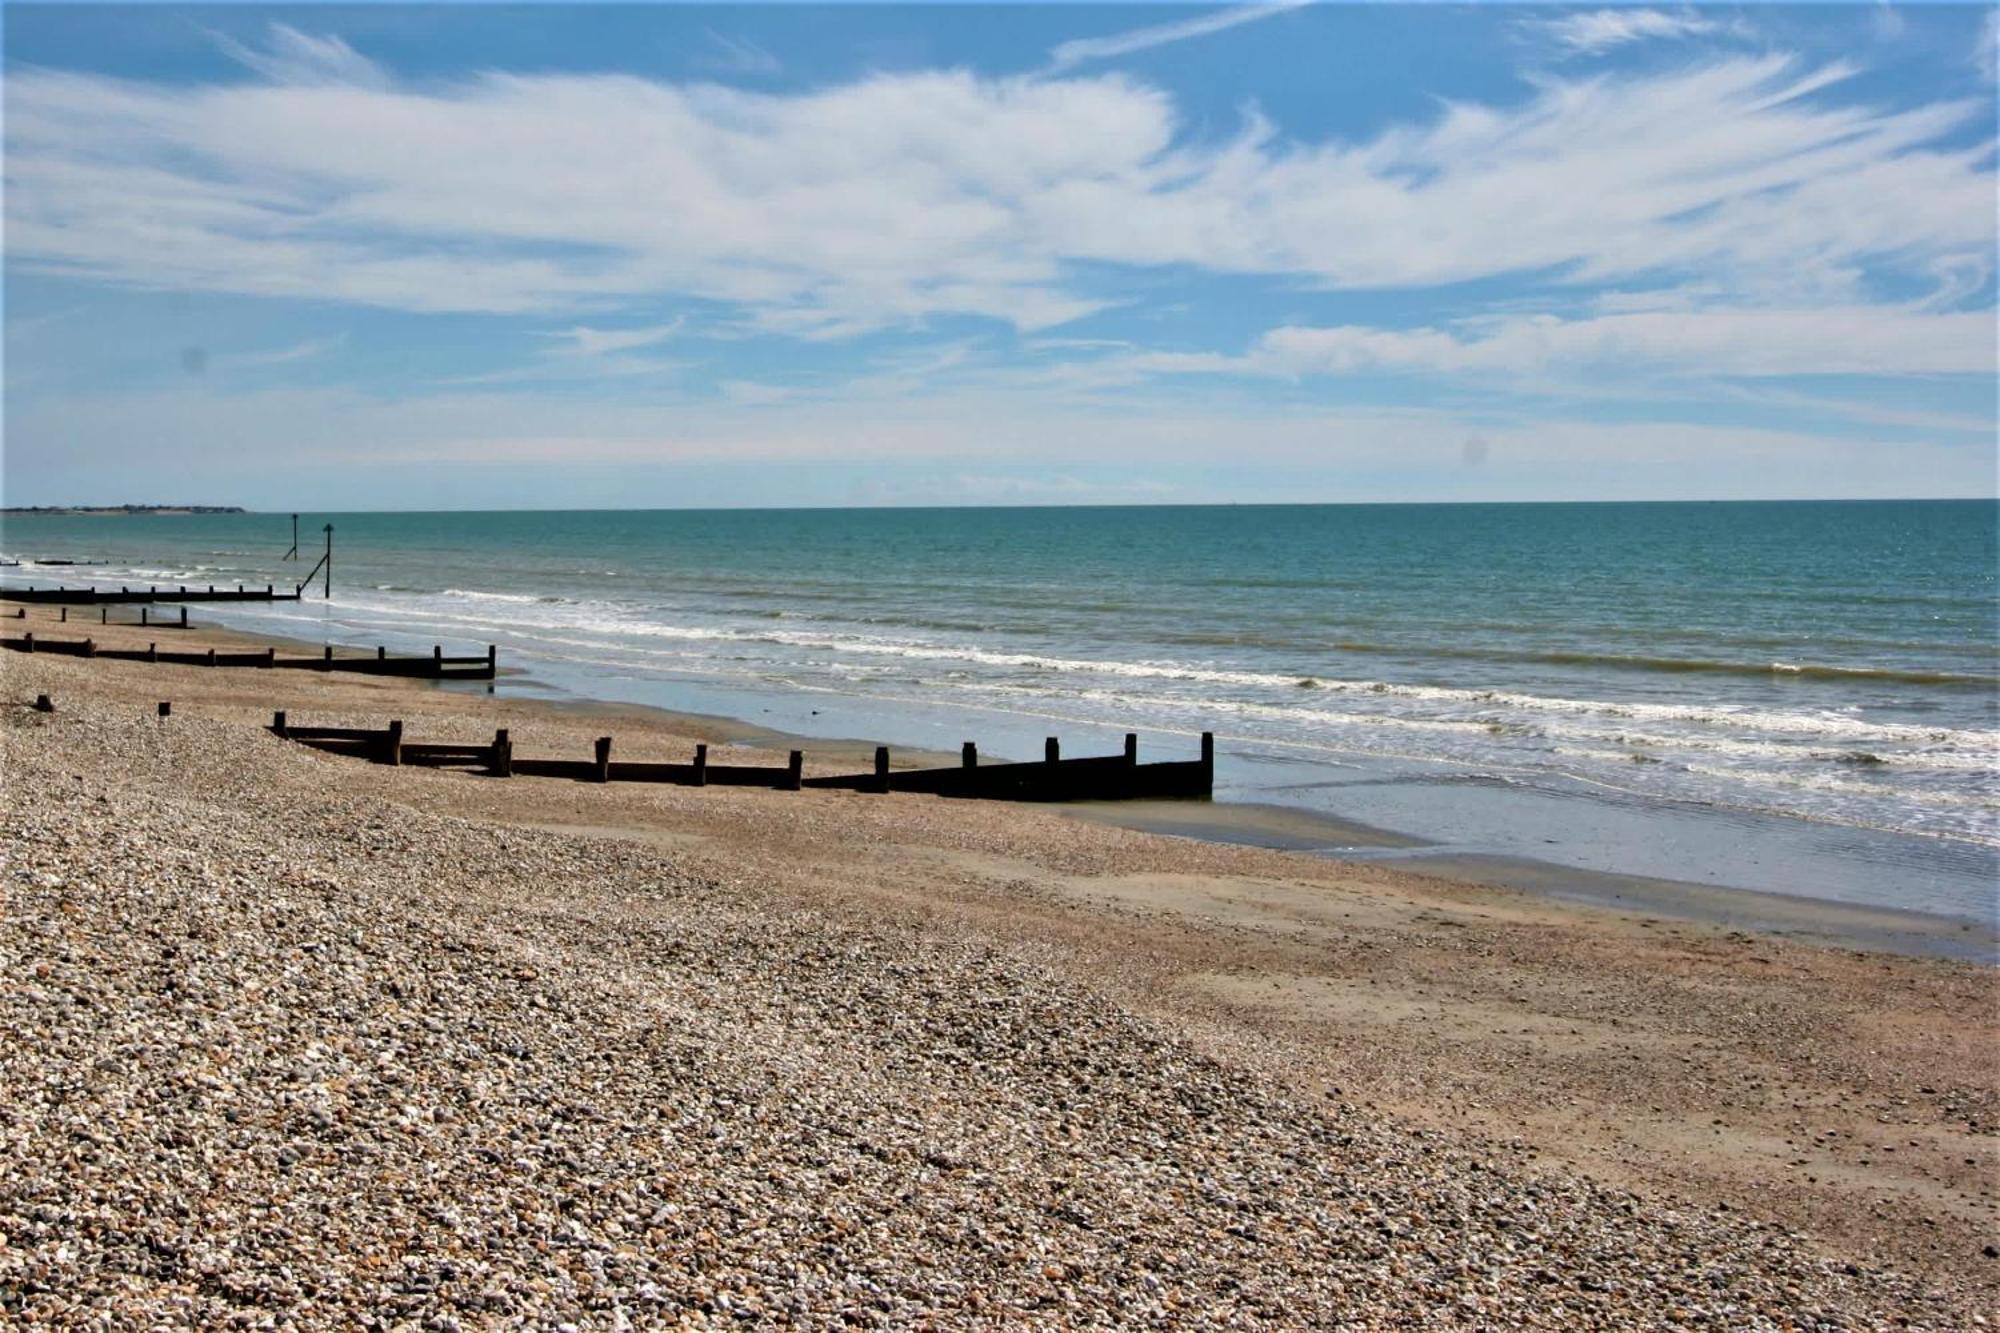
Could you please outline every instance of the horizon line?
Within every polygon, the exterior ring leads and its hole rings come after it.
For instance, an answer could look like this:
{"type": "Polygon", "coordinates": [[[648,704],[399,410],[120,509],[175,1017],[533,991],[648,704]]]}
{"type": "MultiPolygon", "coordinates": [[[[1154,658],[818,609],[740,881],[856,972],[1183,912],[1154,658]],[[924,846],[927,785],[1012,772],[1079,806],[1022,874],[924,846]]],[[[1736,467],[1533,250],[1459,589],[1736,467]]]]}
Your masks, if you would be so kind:
{"type": "Polygon", "coordinates": [[[0,517],[24,517],[39,513],[110,513],[136,509],[140,517],[228,517],[232,511],[243,516],[373,514],[646,513],[964,511],[1087,509],[1343,508],[1681,504],[1809,504],[2000,503],[2000,494],[1986,495],[1678,497],[1597,499],[1527,499],[1059,502],[1023,503],[921,503],[782,505],[638,506],[515,506],[447,508],[402,507],[369,509],[266,508],[212,503],[123,502],[112,504],[58,503],[0,507],[0,517]],[[210,511],[173,514],[147,514],[153,510],[210,511]]]}

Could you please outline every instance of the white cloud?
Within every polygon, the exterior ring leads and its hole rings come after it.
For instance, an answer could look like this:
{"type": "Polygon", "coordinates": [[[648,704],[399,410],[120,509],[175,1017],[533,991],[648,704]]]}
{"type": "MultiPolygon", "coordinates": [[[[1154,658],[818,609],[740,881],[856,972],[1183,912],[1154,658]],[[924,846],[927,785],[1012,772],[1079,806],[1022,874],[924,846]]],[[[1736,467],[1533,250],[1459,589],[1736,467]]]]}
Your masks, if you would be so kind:
{"type": "Polygon", "coordinates": [[[1268,2],[1239,4],[1187,19],[1127,31],[1102,37],[1075,39],[1058,44],[1050,53],[1051,70],[1063,71],[1086,62],[1112,58],[1222,31],[1302,7],[1310,0],[1272,0],[1268,2]]]}
{"type": "Polygon", "coordinates": [[[677,319],[666,324],[626,329],[603,329],[581,326],[550,332],[544,336],[564,340],[568,345],[561,350],[583,356],[598,356],[656,344],[678,334],[685,324],[685,319],[677,319]]]}
{"type": "Polygon", "coordinates": [[[1572,55],[1595,55],[1615,47],[1644,40],[1672,39],[1713,34],[1723,29],[1721,24],[1688,10],[1668,11],[1640,8],[1609,8],[1592,11],[1572,12],[1553,19],[1530,21],[1532,26],[1552,38],[1572,55]]]}
{"type": "Polygon", "coordinates": [[[1150,354],[1131,358],[1129,364],[1154,373],[1236,373],[1296,376],[1393,372],[1455,375],[1642,378],[1664,376],[1757,377],[1831,375],[1991,374],[1996,366],[1996,331],[1991,311],[1947,313],[1878,306],[1833,306],[1789,309],[1658,309],[1567,320],[1542,314],[1480,319],[1451,328],[1283,327],[1270,331],[1244,356],[1150,354]]]}
{"type": "Polygon", "coordinates": [[[1887,42],[1900,39],[1907,30],[1907,21],[1894,5],[1885,0],[1879,0],[1872,10],[1871,25],[1877,40],[1887,42]]]}
{"type": "Polygon", "coordinates": [[[499,385],[561,381],[663,377],[687,369],[688,362],[666,358],[630,356],[628,352],[660,343],[678,334],[685,325],[684,317],[665,324],[621,329],[603,329],[579,325],[567,329],[544,331],[541,336],[556,341],[540,348],[529,362],[493,371],[447,378],[440,382],[450,385],[499,385]]]}
{"type": "Polygon", "coordinates": [[[207,358],[209,364],[220,369],[237,368],[258,368],[279,365],[288,365],[319,358],[343,346],[346,340],[345,335],[336,335],[330,337],[305,340],[285,347],[260,351],[214,354],[207,358]]]}
{"type": "Polygon", "coordinates": [[[718,49],[718,54],[709,57],[703,62],[707,67],[721,72],[757,76],[772,76],[782,71],[782,64],[775,56],[749,38],[728,36],[711,28],[704,31],[718,49]]]}
{"type": "Polygon", "coordinates": [[[624,310],[688,297],[720,303],[763,330],[824,339],[951,315],[979,315],[1040,331],[1103,308],[1109,299],[1082,275],[1093,263],[1270,276],[1328,288],[1415,287],[1525,272],[1583,284],[1688,274],[1770,304],[1851,302],[1865,270],[1928,274],[1943,264],[1984,263],[1995,245],[1990,149],[1946,141],[1984,108],[1945,101],[1894,111],[1823,100],[1847,70],[1738,58],[1647,77],[1549,81],[1519,105],[1457,104],[1364,141],[1293,142],[1262,121],[1222,144],[1193,140],[1167,94],[1118,76],[987,80],[962,71],[892,75],[782,96],[613,76],[495,75],[419,88],[288,81],[183,87],[29,69],[8,81],[6,203],[11,266],[144,287],[339,301],[409,310],[562,313],[624,310]]]}
{"type": "Polygon", "coordinates": [[[342,84],[373,88],[387,88],[390,79],[379,65],[356,52],[338,36],[314,36],[276,22],[271,24],[265,47],[251,47],[222,34],[214,35],[218,45],[231,58],[274,83],[293,85],[342,84]]]}

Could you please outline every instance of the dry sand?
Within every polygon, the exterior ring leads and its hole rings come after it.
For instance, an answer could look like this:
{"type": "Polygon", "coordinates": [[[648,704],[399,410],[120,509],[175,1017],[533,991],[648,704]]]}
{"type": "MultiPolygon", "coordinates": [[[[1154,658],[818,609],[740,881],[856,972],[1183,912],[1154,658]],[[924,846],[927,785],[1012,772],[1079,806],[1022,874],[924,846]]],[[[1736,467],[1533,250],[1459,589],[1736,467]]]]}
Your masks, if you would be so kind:
{"type": "Polygon", "coordinates": [[[228,1319],[646,1322],[756,1311],[778,1321],[1464,1325],[1969,1326],[1994,1303],[2000,1066],[1994,970],[1569,906],[1517,892],[1103,826],[1049,810],[900,796],[583,784],[377,767],[283,743],[258,729],[281,706],[299,723],[405,724],[411,739],[482,740],[507,725],[519,753],[588,754],[592,737],[615,733],[619,758],[683,758],[693,739],[739,743],[748,733],[632,709],[570,708],[365,678],[6,656],[6,701],[56,696],[54,716],[5,709],[7,899],[0,931],[0,1320],[214,1323],[228,1319]]]}

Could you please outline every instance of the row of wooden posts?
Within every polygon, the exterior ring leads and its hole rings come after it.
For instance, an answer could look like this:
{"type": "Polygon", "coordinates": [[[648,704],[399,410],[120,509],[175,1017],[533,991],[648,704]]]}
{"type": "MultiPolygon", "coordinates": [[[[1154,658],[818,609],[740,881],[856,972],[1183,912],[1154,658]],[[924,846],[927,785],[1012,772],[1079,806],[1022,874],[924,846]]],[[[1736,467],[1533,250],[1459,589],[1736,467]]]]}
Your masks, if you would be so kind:
{"type": "Polygon", "coordinates": [[[802,750],[790,750],[785,767],[710,764],[707,744],[696,744],[691,763],[612,761],[612,737],[597,738],[591,759],[516,757],[508,730],[497,730],[491,742],[480,744],[417,743],[405,740],[402,720],[391,720],[385,728],[301,727],[291,725],[285,711],[277,711],[269,728],[274,734],[321,749],[386,764],[480,769],[496,777],[537,776],[592,782],[645,782],[694,786],[729,785],[794,790],[805,788],[916,792],[953,797],[1026,801],[1118,800],[1148,798],[1210,798],[1213,790],[1214,743],[1212,733],[1202,732],[1199,760],[1139,764],[1137,734],[1126,734],[1122,754],[1062,760],[1058,738],[1047,738],[1042,762],[980,764],[976,745],[966,742],[957,767],[895,770],[891,767],[889,746],[877,746],[872,773],[804,778],[802,750]]]}
{"type": "MultiPolygon", "coordinates": [[[[139,620],[135,622],[115,622],[121,624],[137,627],[189,628],[187,608],[183,605],[179,609],[178,620],[168,619],[151,619],[150,607],[141,606],[139,620]]],[[[109,603],[100,608],[100,625],[113,625],[109,618],[109,603]]],[[[58,623],[68,623],[68,605],[59,607],[58,623]]],[[[26,608],[16,609],[13,618],[26,619],[26,608]]]]}
{"type": "Polygon", "coordinates": [[[497,648],[490,644],[483,656],[447,656],[437,644],[430,656],[391,656],[379,645],[375,657],[335,657],[332,646],[327,646],[320,657],[279,657],[274,648],[243,652],[221,652],[213,648],[197,652],[159,651],[157,643],[149,643],[145,649],[117,649],[98,646],[93,639],[71,640],[39,639],[31,631],[18,638],[0,638],[0,648],[14,651],[186,665],[293,669],[413,677],[444,680],[493,680],[497,674],[497,648]]]}
{"type": "Polygon", "coordinates": [[[205,589],[180,585],[165,590],[153,585],[141,590],[123,586],[114,592],[107,588],[38,588],[34,586],[0,588],[0,600],[38,604],[98,605],[108,603],[287,601],[300,601],[300,593],[276,594],[274,585],[268,584],[262,591],[239,583],[234,590],[208,585],[205,589]]]}

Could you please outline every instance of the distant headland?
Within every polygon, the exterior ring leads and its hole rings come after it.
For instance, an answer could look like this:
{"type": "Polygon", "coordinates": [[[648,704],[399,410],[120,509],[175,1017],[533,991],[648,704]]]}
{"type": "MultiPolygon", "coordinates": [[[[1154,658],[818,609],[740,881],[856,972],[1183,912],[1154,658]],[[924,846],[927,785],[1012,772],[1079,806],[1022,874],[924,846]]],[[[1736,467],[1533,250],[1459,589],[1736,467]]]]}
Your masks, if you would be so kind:
{"type": "Polygon", "coordinates": [[[238,514],[247,512],[244,508],[236,506],[194,505],[148,505],[127,504],[102,506],[41,506],[0,508],[0,515],[40,514],[45,515],[180,515],[203,514],[238,514]]]}

